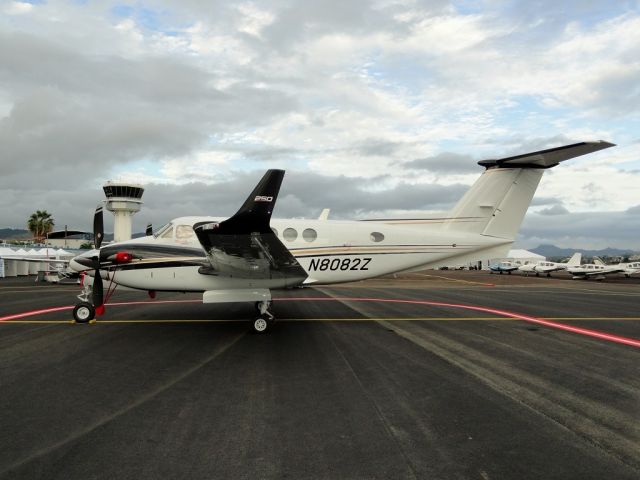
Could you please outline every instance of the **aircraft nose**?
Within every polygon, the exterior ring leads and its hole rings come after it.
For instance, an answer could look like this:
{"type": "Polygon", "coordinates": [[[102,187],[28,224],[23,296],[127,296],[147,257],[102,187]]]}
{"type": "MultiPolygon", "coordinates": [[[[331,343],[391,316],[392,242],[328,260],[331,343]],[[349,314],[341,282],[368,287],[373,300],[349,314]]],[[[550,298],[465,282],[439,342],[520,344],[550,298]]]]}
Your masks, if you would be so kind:
{"type": "Polygon", "coordinates": [[[97,257],[99,254],[99,250],[92,250],[77,256],[70,260],[69,264],[69,268],[76,272],[82,272],[90,269],[93,267],[94,263],[93,257],[97,257]]]}

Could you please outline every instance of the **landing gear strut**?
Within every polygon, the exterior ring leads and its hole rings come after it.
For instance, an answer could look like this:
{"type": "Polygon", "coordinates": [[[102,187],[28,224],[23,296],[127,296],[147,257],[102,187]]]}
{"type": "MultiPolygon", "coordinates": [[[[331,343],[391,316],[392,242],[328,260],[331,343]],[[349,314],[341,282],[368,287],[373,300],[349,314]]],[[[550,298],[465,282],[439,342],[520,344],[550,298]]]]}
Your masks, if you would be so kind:
{"type": "Polygon", "coordinates": [[[93,290],[91,286],[84,283],[82,293],[77,298],[81,301],[76,304],[73,310],[73,316],[76,323],[87,323],[94,319],[96,313],[94,305],[89,300],[92,296],[93,290]]]}
{"type": "Polygon", "coordinates": [[[272,305],[272,301],[258,301],[255,305],[259,315],[257,319],[253,321],[252,328],[255,333],[266,333],[275,321],[275,317],[270,311],[272,305]]]}

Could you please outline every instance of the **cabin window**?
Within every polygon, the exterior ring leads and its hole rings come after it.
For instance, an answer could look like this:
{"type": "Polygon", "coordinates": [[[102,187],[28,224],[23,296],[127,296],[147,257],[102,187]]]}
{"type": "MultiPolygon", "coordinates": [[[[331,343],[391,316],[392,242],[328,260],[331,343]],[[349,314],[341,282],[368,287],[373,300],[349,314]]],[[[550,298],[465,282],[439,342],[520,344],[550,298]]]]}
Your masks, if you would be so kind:
{"type": "Polygon", "coordinates": [[[278,235],[278,230],[272,227],[271,228],[272,231],[277,238],[278,235]]]}
{"type": "Polygon", "coordinates": [[[316,240],[317,238],[317,233],[314,229],[308,228],[303,231],[302,236],[304,240],[308,242],[312,242],[316,240]]]}
{"type": "Polygon", "coordinates": [[[379,242],[383,241],[385,237],[384,236],[382,233],[378,232],[372,232],[370,235],[370,240],[373,242],[379,242]]]}
{"type": "Polygon", "coordinates": [[[297,238],[298,234],[296,230],[292,228],[287,228],[283,231],[283,235],[284,239],[290,242],[295,241],[297,238]]]}

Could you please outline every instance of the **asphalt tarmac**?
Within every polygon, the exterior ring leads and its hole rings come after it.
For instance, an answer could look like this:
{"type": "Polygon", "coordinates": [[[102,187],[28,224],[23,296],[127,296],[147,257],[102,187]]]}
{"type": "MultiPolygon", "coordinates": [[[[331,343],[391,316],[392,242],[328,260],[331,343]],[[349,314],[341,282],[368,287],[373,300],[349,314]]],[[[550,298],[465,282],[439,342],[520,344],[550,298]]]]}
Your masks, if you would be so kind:
{"type": "Polygon", "coordinates": [[[75,304],[76,285],[44,285],[25,279],[0,279],[0,479],[217,479],[222,478],[361,479],[640,479],[640,349],[632,344],[640,339],[640,280],[614,279],[602,282],[496,275],[479,272],[426,272],[338,286],[277,292],[274,310],[279,320],[268,335],[251,334],[245,320],[254,316],[252,305],[202,305],[195,294],[159,294],[155,302],[135,292],[118,293],[96,324],[70,324],[70,309],[35,315],[32,311],[75,304]]]}

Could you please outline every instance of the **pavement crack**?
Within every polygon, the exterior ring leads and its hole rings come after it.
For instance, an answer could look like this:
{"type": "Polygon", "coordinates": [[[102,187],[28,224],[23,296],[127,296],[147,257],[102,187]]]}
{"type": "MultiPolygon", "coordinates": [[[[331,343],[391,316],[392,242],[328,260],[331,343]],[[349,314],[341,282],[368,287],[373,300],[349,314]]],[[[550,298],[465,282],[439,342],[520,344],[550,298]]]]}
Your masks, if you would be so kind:
{"type": "Polygon", "coordinates": [[[363,394],[372,406],[378,418],[383,426],[389,437],[395,444],[399,452],[402,456],[404,460],[411,477],[417,480],[419,477],[413,464],[409,457],[403,448],[400,439],[398,438],[401,434],[387,419],[382,412],[372,395],[370,394],[350,362],[331,336],[327,335],[327,337],[357,383],[363,394]]]}

